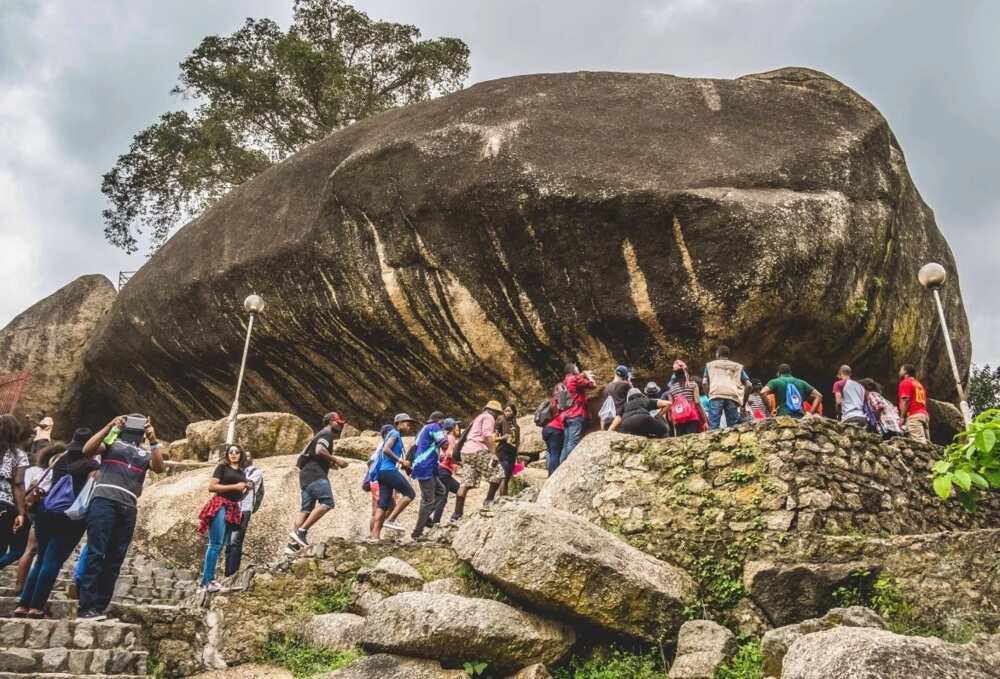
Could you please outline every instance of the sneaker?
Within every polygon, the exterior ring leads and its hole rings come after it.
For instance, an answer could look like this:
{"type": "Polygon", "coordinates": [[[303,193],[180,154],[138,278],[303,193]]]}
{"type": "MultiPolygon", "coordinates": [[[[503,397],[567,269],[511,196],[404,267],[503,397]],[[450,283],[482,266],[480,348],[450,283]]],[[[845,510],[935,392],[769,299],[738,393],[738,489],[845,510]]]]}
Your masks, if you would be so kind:
{"type": "Polygon", "coordinates": [[[289,536],[291,537],[293,541],[302,547],[307,547],[309,546],[306,538],[308,533],[302,529],[297,529],[289,532],[289,536]]]}
{"type": "Polygon", "coordinates": [[[396,523],[392,522],[385,522],[383,525],[384,528],[389,529],[394,531],[405,532],[406,529],[402,526],[396,523]]]}
{"type": "Polygon", "coordinates": [[[291,542],[286,545],[285,554],[290,555],[294,555],[299,553],[304,548],[296,542],[291,542]]]}
{"type": "Polygon", "coordinates": [[[85,610],[87,611],[82,611],[77,614],[77,619],[83,620],[87,620],[97,622],[102,621],[107,619],[106,615],[93,610],[85,610]]]}
{"type": "Polygon", "coordinates": [[[221,592],[225,589],[218,581],[214,580],[205,586],[205,590],[209,592],[221,592]]]}

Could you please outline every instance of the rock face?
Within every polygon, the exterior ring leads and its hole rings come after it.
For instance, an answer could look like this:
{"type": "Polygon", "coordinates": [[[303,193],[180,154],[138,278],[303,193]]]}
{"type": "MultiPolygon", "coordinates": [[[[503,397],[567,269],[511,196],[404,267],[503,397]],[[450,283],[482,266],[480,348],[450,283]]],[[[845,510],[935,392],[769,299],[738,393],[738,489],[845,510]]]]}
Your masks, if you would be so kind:
{"type": "Polygon", "coordinates": [[[677,654],[668,675],[669,679],[714,679],[718,667],[731,659],[738,649],[737,641],[732,632],[717,623],[707,620],[693,620],[683,624],[677,639],[677,654]]]}
{"type": "Polygon", "coordinates": [[[962,645],[948,643],[938,639],[900,636],[887,631],[853,627],[840,627],[804,636],[793,643],[784,660],[781,679],[914,679],[921,677],[940,679],[995,679],[997,672],[996,662],[1000,659],[1000,635],[984,640],[981,645],[973,643],[962,645]]]}
{"type": "Polygon", "coordinates": [[[479,573],[515,598],[536,607],[562,615],[571,615],[615,632],[653,641],[666,632],[671,633],[680,626],[684,607],[694,601],[696,590],[695,582],[680,569],[653,558],[585,520],[571,514],[530,503],[511,503],[488,513],[484,512],[463,522],[452,544],[456,553],[479,573]]]}
{"type": "MultiPolygon", "coordinates": [[[[116,296],[113,284],[103,275],[89,275],[80,277],[21,313],[0,331],[0,374],[17,373],[26,370],[31,373],[15,412],[35,416],[43,411],[55,420],[54,438],[69,436],[78,424],[68,415],[78,408],[75,400],[80,384],[84,351],[98,323],[112,306],[116,296]]],[[[79,423],[97,425],[96,421],[79,423]]]]}
{"type": "MultiPolygon", "coordinates": [[[[256,458],[278,455],[297,455],[310,440],[315,432],[307,424],[297,416],[287,413],[269,412],[241,414],[237,416],[235,442],[251,451],[256,458]]],[[[198,459],[207,460],[218,447],[225,442],[228,426],[228,419],[224,418],[216,421],[202,421],[190,424],[186,427],[187,445],[198,459]]]]}
{"type": "Polygon", "coordinates": [[[303,627],[303,637],[308,644],[314,647],[335,650],[349,650],[355,648],[359,645],[364,622],[361,616],[345,613],[329,613],[312,617],[303,627]]]}
{"type": "MultiPolygon", "coordinates": [[[[608,374],[617,361],[663,376],[677,354],[698,366],[721,340],[737,348],[736,357],[761,374],[771,374],[779,361],[790,360],[802,376],[828,387],[830,366],[849,360],[857,372],[891,383],[900,362],[918,363],[932,397],[951,398],[952,388],[931,304],[914,277],[923,261],[938,260],[954,274],[954,258],[908,173],[902,151],[881,113],[850,89],[821,72],[793,68],[728,80],[688,79],[659,74],[575,73],[524,76],[481,83],[455,94],[372,117],[331,135],[241,186],[175,235],[125,287],[86,354],[85,410],[100,420],[129,403],[158,414],[165,434],[174,438],[199,413],[225,414],[238,367],[246,321],[241,302],[253,290],[269,302],[253,339],[244,394],[250,409],[315,414],[332,402],[357,420],[375,422],[399,408],[473,412],[491,397],[533,403],[551,388],[567,355],[608,374]]],[[[947,312],[963,369],[971,357],[968,326],[956,283],[949,286],[947,312]]]]}
{"type": "Polygon", "coordinates": [[[497,601],[423,592],[407,592],[387,598],[366,618],[361,644],[369,650],[436,659],[445,664],[460,664],[466,661],[487,661],[492,670],[516,670],[532,663],[551,663],[557,661],[569,650],[576,638],[572,628],[522,611],[497,601]]]}

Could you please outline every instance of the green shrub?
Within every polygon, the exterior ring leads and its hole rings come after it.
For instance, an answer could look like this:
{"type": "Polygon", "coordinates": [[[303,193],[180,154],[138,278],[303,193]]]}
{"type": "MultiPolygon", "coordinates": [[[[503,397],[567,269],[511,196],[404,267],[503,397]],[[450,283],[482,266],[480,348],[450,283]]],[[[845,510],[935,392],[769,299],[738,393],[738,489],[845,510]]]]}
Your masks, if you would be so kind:
{"type": "Polygon", "coordinates": [[[990,409],[982,413],[963,431],[956,435],[954,442],[945,448],[943,456],[932,466],[933,487],[936,494],[945,502],[955,495],[966,510],[974,514],[980,494],[1000,487],[1000,409],[990,409]]]}
{"type": "Polygon", "coordinates": [[[715,679],[763,679],[763,658],[759,640],[753,640],[742,645],[737,653],[730,662],[719,667],[716,672],[715,679]]]}
{"type": "Polygon", "coordinates": [[[258,659],[262,662],[283,667],[290,671],[294,677],[306,679],[337,670],[352,662],[363,654],[359,651],[336,651],[311,647],[300,638],[292,636],[272,634],[267,640],[261,650],[258,659]]]}
{"type": "Polygon", "coordinates": [[[608,657],[596,657],[583,660],[575,658],[567,666],[556,669],[553,675],[555,679],[666,679],[666,674],[658,668],[658,659],[654,653],[642,655],[629,653],[615,649],[608,657]]]}

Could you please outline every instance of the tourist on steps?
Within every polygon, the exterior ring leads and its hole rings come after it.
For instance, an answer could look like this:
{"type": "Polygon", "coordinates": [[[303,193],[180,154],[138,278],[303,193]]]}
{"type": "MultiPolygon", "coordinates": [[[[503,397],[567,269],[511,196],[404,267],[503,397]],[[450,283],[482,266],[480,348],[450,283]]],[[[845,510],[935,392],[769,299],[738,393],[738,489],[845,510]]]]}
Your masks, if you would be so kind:
{"type": "Polygon", "coordinates": [[[833,386],[833,392],[835,397],[837,410],[840,415],[840,422],[867,429],[868,423],[868,418],[865,413],[866,392],[861,384],[853,379],[851,366],[843,365],[838,369],[837,380],[833,386]]]}
{"type": "MultiPolygon", "coordinates": [[[[14,612],[15,617],[41,618],[63,565],[76,548],[86,529],[85,520],[72,520],[62,511],[50,512],[41,507],[37,512],[35,528],[38,547],[36,560],[27,577],[20,596],[19,606],[14,612]]],[[[70,476],[73,496],[78,496],[91,476],[98,470],[99,462],[83,454],[84,444],[91,438],[91,429],[82,428],[75,431],[65,453],[52,466],[50,477],[53,487],[66,476],[70,476]]]]}
{"type": "Polygon", "coordinates": [[[496,459],[496,423],[503,410],[498,400],[490,400],[479,415],[475,417],[464,435],[464,441],[460,441],[458,454],[462,465],[461,484],[456,496],[455,509],[451,521],[457,521],[463,516],[465,499],[469,490],[478,487],[484,478],[489,479],[491,475],[492,464],[496,459]]]}
{"type": "Polygon", "coordinates": [[[703,380],[704,387],[709,399],[708,419],[710,429],[715,430],[720,428],[722,418],[724,413],[727,428],[741,423],[740,409],[745,406],[746,397],[751,387],[751,383],[743,365],[730,359],[730,349],[723,345],[716,350],[716,359],[705,365],[703,380]]]}
{"type": "Polygon", "coordinates": [[[83,455],[90,457],[101,455],[101,464],[86,517],[88,554],[80,586],[80,604],[78,618],[97,620],[106,619],[105,612],[112,598],[121,567],[133,537],[137,515],[137,501],[142,492],[147,470],[162,473],[164,469],[161,447],[150,419],[140,415],[118,416],[94,434],[83,447],[83,455]],[[140,446],[144,439],[149,445],[148,451],[140,446]]]}
{"type": "Polygon", "coordinates": [[[34,449],[34,464],[26,470],[24,478],[25,492],[25,501],[29,519],[25,527],[19,532],[14,550],[23,551],[18,561],[15,587],[18,592],[22,590],[38,551],[37,534],[36,527],[38,514],[42,509],[42,502],[52,486],[52,474],[50,467],[67,451],[64,442],[45,439],[42,445],[34,449]]]}
{"type": "Polygon", "coordinates": [[[263,498],[263,471],[255,465],[250,451],[244,449],[245,462],[246,466],[242,469],[248,484],[247,490],[241,501],[240,508],[240,523],[238,528],[231,531],[230,538],[226,542],[224,575],[228,577],[236,573],[239,569],[241,564],[243,544],[252,514],[258,509],[263,498]]]}
{"type": "Polygon", "coordinates": [[[297,461],[301,499],[300,511],[289,534],[290,540],[286,548],[286,553],[293,554],[308,546],[307,533],[335,504],[332,489],[328,476],[331,465],[341,468],[347,468],[348,461],[333,454],[334,440],[339,439],[344,420],[335,411],[324,415],[322,428],[315,434],[300,454],[297,461]]]}
{"type": "Polygon", "coordinates": [[[929,417],[926,405],[927,401],[926,391],[922,384],[916,379],[916,368],[910,364],[905,364],[900,367],[899,373],[900,381],[898,388],[899,412],[903,420],[907,435],[917,441],[930,442],[929,417]]]}
{"type": "Polygon", "coordinates": [[[410,471],[411,465],[405,458],[404,450],[403,435],[410,432],[414,421],[408,414],[400,413],[394,417],[393,425],[387,430],[378,448],[373,468],[374,474],[379,486],[379,501],[374,518],[370,539],[377,541],[381,536],[381,531],[383,527],[398,531],[404,530],[396,521],[401,513],[415,497],[415,492],[408,480],[400,473],[398,466],[410,471]],[[393,508],[393,490],[402,496],[393,508]]]}
{"type": "Polygon", "coordinates": [[[421,498],[416,525],[411,536],[419,540],[432,517],[441,497],[447,495],[447,490],[439,477],[439,453],[442,444],[447,441],[447,433],[442,424],[445,418],[442,412],[434,411],[416,437],[415,447],[410,477],[418,484],[421,498]]]}
{"type": "Polygon", "coordinates": [[[16,549],[17,534],[27,522],[27,512],[24,493],[24,475],[30,464],[27,454],[21,448],[22,428],[20,423],[12,414],[0,415],[0,558],[8,564],[18,560],[23,552],[23,545],[20,550],[16,549]]]}
{"type": "Polygon", "coordinates": [[[446,418],[442,424],[443,429],[447,432],[447,444],[442,451],[439,457],[439,478],[447,492],[438,499],[432,519],[432,524],[440,524],[447,504],[448,494],[457,494],[460,484],[456,477],[458,472],[458,464],[454,459],[453,452],[456,448],[461,434],[461,424],[453,418],[446,418]]]}
{"type": "Polygon", "coordinates": [[[805,399],[810,398],[813,413],[821,413],[822,401],[822,394],[808,383],[792,375],[791,367],[786,362],[778,366],[777,377],[769,381],[760,392],[765,399],[773,393],[775,401],[773,414],[779,416],[786,416],[798,419],[806,416],[805,399]]]}
{"type": "Polygon", "coordinates": [[[247,464],[245,454],[239,445],[231,445],[226,448],[225,460],[216,467],[209,481],[208,490],[212,495],[199,514],[199,533],[208,534],[208,544],[203,563],[201,584],[207,591],[214,592],[222,591],[222,587],[215,577],[216,566],[224,545],[228,543],[232,532],[239,529],[241,518],[241,502],[249,487],[244,469],[247,464]]]}

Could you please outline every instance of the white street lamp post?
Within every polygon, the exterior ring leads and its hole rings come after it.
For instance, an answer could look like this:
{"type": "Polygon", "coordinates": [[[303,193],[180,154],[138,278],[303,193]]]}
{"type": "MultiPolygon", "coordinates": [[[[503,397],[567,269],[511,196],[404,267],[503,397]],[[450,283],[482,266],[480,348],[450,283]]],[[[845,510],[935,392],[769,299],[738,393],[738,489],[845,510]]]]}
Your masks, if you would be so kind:
{"type": "Polygon", "coordinates": [[[226,440],[226,449],[234,443],[240,393],[247,359],[251,335],[256,315],[262,311],[265,305],[262,297],[256,294],[251,294],[244,300],[244,308],[249,314],[249,319],[240,369],[233,403],[230,412],[226,440]]]}
{"type": "Polygon", "coordinates": [[[971,410],[967,401],[958,368],[939,292],[947,279],[947,272],[941,264],[931,262],[924,265],[918,272],[918,279],[920,284],[931,291],[934,298],[940,321],[957,391],[960,399],[960,408],[966,425],[970,424],[972,420],[971,410]]]}

